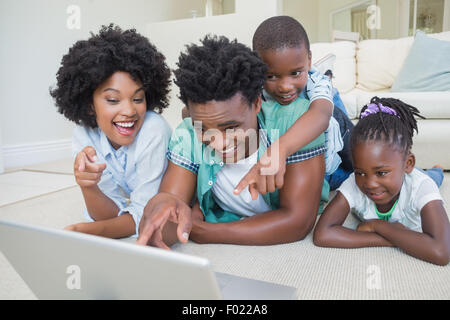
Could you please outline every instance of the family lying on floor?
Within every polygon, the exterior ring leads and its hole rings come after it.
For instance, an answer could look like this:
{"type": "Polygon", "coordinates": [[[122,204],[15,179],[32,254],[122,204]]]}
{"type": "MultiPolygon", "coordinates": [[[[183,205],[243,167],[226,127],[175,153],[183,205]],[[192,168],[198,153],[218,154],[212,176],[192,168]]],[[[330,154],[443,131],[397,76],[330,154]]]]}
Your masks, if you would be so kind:
{"type": "Polygon", "coordinates": [[[415,167],[415,156],[411,152],[413,133],[418,131],[416,117],[422,118],[417,108],[396,99],[374,97],[362,108],[358,123],[354,127],[329,77],[318,72],[313,66],[308,36],[300,23],[287,15],[266,19],[257,29],[253,37],[253,50],[245,45],[222,36],[207,35],[197,44],[189,44],[180,56],[173,77],[183,104],[183,120],[173,133],[160,113],[167,108],[171,74],[162,54],[148,40],[133,29],[124,31],[114,25],[105,26],[88,40],[76,42],[63,58],[57,76],[57,84],[50,92],[60,113],[77,124],[73,137],[74,175],[84,197],[88,222],[67,226],[69,230],[113,238],[137,235],[137,243],[169,249],[175,242],[220,243],[247,245],[269,245],[301,241],[314,229],[313,243],[320,247],[357,248],[375,246],[397,247],[411,256],[439,265],[447,265],[450,258],[450,225],[439,190],[444,171],[438,166],[425,171],[415,167]],[[355,230],[343,225],[350,211],[362,221],[355,230]],[[327,204],[330,190],[336,190],[336,196],[327,204]]]}

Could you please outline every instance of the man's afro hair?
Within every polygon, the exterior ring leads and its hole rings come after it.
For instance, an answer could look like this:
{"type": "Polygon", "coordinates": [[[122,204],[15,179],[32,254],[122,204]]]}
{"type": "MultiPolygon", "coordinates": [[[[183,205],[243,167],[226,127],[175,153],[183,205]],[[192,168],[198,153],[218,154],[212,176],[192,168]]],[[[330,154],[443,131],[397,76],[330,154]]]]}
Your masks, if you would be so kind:
{"type": "Polygon", "coordinates": [[[203,103],[214,100],[219,101],[227,100],[232,97],[237,93],[241,93],[250,105],[260,96],[265,80],[265,76],[267,68],[263,61],[259,58],[258,54],[243,44],[239,43],[235,40],[231,41],[227,38],[223,36],[215,36],[207,35],[201,41],[201,45],[190,44],[187,48],[187,52],[180,55],[177,65],[178,69],[174,71],[175,79],[174,81],[178,86],[180,90],[180,98],[186,106],[189,101],[195,103],[203,103]]]}
{"type": "Polygon", "coordinates": [[[147,110],[152,110],[161,113],[168,105],[168,97],[170,81],[170,71],[165,62],[165,58],[148,39],[138,33],[133,29],[122,31],[120,27],[111,25],[102,27],[97,35],[92,34],[89,39],[76,42],[63,57],[57,76],[57,87],[50,90],[50,94],[54,99],[59,112],[63,114],[66,118],[78,124],[93,128],[97,127],[92,105],[93,101],[93,94],[97,87],[114,73],[120,71],[129,73],[135,81],[139,80],[144,88],[146,94],[147,110]]]}

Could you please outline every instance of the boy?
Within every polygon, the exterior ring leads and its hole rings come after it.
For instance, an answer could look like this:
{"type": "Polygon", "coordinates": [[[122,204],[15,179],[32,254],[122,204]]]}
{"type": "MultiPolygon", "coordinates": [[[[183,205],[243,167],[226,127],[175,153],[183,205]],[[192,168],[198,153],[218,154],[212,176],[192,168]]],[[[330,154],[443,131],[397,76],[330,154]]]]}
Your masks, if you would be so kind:
{"type": "Polygon", "coordinates": [[[348,176],[352,170],[347,144],[353,124],[341,110],[333,107],[332,89],[330,79],[311,67],[311,53],[308,37],[305,30],[299,22],[288,16],[277,16],[265,20],[257,29],[253,38],[253,48],[261,57],[268,67],[267,76],[264,86],[264,103],[271,104],[277,103],[283,106],[287,106],[299,98],[306,98],[310,100],[310,105],[308,111],[294,123],[292,127],[272,145],[255,166],[242,180],[236,188],[236,195],[248,185],[253,194],[264,192],[271,180],[275,180],[277,189],[283,185],[286,157],[305,145],[327,130],[327,142],[326,167],[331,189],[336,189],[348,176]],[[272,168],[278,167],[278,171],[263,170],[269,163],[272,168]],[[343,152],[337,153],[344,148],[343,152]]]}

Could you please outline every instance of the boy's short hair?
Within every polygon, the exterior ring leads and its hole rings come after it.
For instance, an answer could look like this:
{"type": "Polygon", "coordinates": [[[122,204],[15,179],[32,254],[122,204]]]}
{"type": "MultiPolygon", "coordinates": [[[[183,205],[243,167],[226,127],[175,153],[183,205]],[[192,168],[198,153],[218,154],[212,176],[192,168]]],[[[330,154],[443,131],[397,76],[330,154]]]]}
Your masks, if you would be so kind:
{"type": "Polygon", "coordinates": [[[223,36],[214,36],[208,35],[201,41],[201,45],[192,44],[187,46],[187,52],[180,55],[177,65],[178,69],[174,71],[175,79],[174,81],[180,89],[180,98],[187,107],[188,102],[199,103],[205,103],[212,100],[221,101],[227,100],[236,94],[241,93],[243,97],[250,106],[261,94],[265,80],[265,74],[267,71],[267,67],[257,54],[244,44],[239,43],[235,40],[231,41],[227,38],[223,36]]]}
{"type": "Polygon", "coordinates": [[[139,80],[144,88],[146,96],[147,110],[153,110],[161,113],[168,105],[168,97],[170,81],[170,70],[165,62],[165,58],[148,39],[138,33],[133,29],[122,31],[120,27],[111,24],[102,27],[98,34],[91,34],[89,39],[76,42],[63,57],[57,76],[57,87],[50,90],[50,94],[54,99],[59,112],[63,114],[66,118],[78,124],[93,128],[97,127],[96,117],[92,109],[93,94],[100,84],[117,71],[121,71],[129,73],[135,81],[139,80]]]}
{"type": "Polygon", "coordinates": [[[305,47],[308,53],[310,50],[310,43],[306,32],[302,25],[294,18],[287,16],[277,16],[264,20],[258,27],[253,36],[253,50],[259,52],[267,50],[273,50],[289,48],[305,47]]]}

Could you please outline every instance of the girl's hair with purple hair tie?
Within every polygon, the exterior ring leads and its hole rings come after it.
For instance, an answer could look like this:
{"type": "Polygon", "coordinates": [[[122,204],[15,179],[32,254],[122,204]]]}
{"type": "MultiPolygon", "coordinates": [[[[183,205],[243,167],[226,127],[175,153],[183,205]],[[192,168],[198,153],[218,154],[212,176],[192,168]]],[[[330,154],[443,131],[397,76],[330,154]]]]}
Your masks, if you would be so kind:
{"type": "Polygon", "coordinates": [[[368,104],[367,107],[364,112],[361,113],[360,118],[361,119],[371,114],[374,114],[380,112],[393,115],[399,117],[397,113],[394,109],[385,106],[380,103],[379,104],[371,103],[372,104],[368,104]]]}
{"type": "Polygon", "coordinates": [[[392,98],[385,98],[373,97],[370,102],[362,108],[359,121],[353,130],[350,141],[351,149],[358,143],[368,141],[381,141],[386,143],[399,149],[407,154],[410,150],[412,145],[412,139],[414,131],[418,132],[416,116],[424,119],[417,108],[407,104],[400,100],[392,98]]]}

